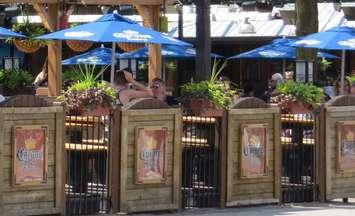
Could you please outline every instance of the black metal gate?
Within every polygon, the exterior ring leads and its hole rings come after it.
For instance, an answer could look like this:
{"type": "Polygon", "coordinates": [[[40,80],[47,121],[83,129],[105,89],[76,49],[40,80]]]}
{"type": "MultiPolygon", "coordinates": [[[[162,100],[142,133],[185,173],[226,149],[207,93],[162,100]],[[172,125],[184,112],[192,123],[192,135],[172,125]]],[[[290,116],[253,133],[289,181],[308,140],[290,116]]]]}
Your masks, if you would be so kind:
{"type": "Polygon", "coordinates": [[[282,114],[281,122],[282,122],[281,140],[282,146],[282,177],[281,182],[282,198],[282,202],[308,202],[315,201],[317,194],[317,188],[315,171],[316,163],[315,156],[316,152],[315,125],[315,118],[313,114],[308,113],[306,114],[282,114]]]}
{"type": "Polygon", "coordinates": [[[108,191],[108,158],[110,126],[111,116],[67,116],[65,124],[66,130],[66,139],[65,146],[67,158],[66,183],[65,187],[66,197],[66,215],[80,215],[100,213],[104,213],[108,211],[110,206],[108,191]]]}
{"type": "Polygon", "coordinates": [[[183,118],[183,132],[182,143],[183,147],[182,156],[182,205],[184,208],[205,207],[212,207],[219,206],[220,202],[220,173],[219,166],[220,162],[219,157],[220,135],[219,130],[219,118],[211,117],[185,116],[183,118]]]}

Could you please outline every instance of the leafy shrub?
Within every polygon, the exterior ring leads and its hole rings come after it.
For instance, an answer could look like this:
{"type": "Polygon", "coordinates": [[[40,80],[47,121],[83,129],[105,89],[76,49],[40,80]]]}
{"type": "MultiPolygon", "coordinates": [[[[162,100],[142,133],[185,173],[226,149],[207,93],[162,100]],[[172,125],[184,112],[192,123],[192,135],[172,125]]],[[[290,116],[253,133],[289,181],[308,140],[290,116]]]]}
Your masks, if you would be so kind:
{"type": "Polygon", "coordinates": [[[182,99],[196,98],[205,98],[210,100],[216,105],[221,108],[227,108],[231,104],[233,96],[235,95],[236,91],[228,89],[224,86],[223,82],[218,81],[218,77],[221,72],[226,66],[227,62],[222,63],[219,61],[215,60],[213,66],[210,80],[198,82],[199,83],[192,82],[186,84],[182,86],[182,99]]]}
{"type": "Polygon", "coordinates": [[[33,78],[32,74],[31,74],[27,71],[21,69],[17,69],[9,70],[1,69],[0,72],[0,84],[1,82],[4,86],[4,87],[9,89],[12,90],[20,89],[26,86],[28,86],[32,84],[33,78]]]}
{"type": "Polygon", "coordinates": [[[83,65],[76,69],[75,73],[80,75],[79,76],[78,80],[67,89],[58,99],[63,102],[65,107],[70,111],[68,112],[81,113],[83,109],[91,109],[98,105],[102,105],[108,107],[112,106],[116,99],[116,91],[112,88],[110,84],[105,81],[97,81],[98,78],[106,68],[104,68],[97,73],[96,74],[95,66],[83,65]]]}
{"type": "Polygon", "coordinates": [[[301,101],[312,106],[315,106],[323,101],[324,97],[324,94],[323,89],[312,84],[307,83],[303,83],[291,81],[287,81],[277,86],[277,92],[283,96],[287,96],[283,99],[290,100],[296,100],[301,101]]]}

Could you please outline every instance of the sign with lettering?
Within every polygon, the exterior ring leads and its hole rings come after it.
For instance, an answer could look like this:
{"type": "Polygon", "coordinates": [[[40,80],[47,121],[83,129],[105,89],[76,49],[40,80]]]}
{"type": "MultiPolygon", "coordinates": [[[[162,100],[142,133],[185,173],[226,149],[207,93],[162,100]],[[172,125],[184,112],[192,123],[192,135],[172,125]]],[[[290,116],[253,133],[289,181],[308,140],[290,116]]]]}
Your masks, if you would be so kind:
{"type": "Polygon", "coordinates": [[[349,170],[355,171],[355,121],[346,121],[342,122],[339,122],[338,125],[338,169],[340,170],[347,171],[351,171],[349,170]]]}
{"type": "Polygon", "coordinates": [[[241,150],[241,177],[249,178],[265,176],[267,175],[267,147],[268,135],[267,124],[249,124],[245,125],[242,125],[241,131],[242,135],[241,150]]]}
{"type": "Polygon", "coordinates": [[[29,126],[14,126],[13,161],[13,185],[30,184],[35,184],[42,183],[46,182],[47,174],[47,158],[46,151],[47,131],[47,126],[37,125],[33,125],[29,126]]]}
{"type": "Polygon", "coordinates": [[[166,178],[166,154],[167,132],[167,127],[162,127],[149,126],[145,127],[137,127],[136,130],[136,184],[144,184],[161,183],[165,182],[166,178]]]}

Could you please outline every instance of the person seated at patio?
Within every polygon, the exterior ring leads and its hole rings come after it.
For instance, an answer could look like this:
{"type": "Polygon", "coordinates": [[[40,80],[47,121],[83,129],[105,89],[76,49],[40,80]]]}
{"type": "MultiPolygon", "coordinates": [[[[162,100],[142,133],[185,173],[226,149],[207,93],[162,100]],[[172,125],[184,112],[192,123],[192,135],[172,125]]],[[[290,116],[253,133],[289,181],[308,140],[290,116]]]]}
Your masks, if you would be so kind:
{"type": "Polygon", "coordinates": [[[270,99],[271,97],[276,95],[277,94],[276,90],[277,86],[283,82],[283,76],[279,73],[274,73],[269,81],[269,85],[267,90],[264,94],[263,98],[262,98],[266,103],[270,102],[270,99]]]}
{"type": "Polygon", "coordinates": [[[158,78],[154,78],[151,83],[151,85],[150,87],[153,94],[153,97],[166,103],[170,106],[179,106],[180,104],[180,103],[175,97],[168,95],[167,96],[166,86],[165,82],[162,79],[158,78]]]}
{"type": "Polygon", "coordinates": [[[255,97],[255,88],[253,84],[254,83],[248,82],[244,87],[243,91],[244,91],[243,97],[255,97]]]}
{"type": "Polygon", "coordinates": [[[117,103],[121,105],[125,105],[129,102],[134,99],[141,98],[148,98],[153,96],[151,89],[138,82],[134,80],[130,69],[126,68],[115,72],[117,73],[116,74],[114,81],[114,88],[116,89],[117,93],[117,103]]]}

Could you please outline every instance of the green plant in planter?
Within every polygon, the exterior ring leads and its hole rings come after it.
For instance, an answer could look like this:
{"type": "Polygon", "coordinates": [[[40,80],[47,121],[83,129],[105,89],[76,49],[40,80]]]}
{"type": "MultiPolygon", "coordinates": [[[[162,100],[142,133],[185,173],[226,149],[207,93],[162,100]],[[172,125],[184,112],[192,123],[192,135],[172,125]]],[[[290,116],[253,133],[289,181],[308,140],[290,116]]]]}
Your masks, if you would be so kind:
{"type": "Polygon", "coordinates": [[[320,70],[325,71],[329,68],[331,67],[332,62],[328,61],[327,60],[323,58],[320,62],[319,60],[319,64],[320,70]]]}
{"type": "Polygon", "coordinates": [[[20,69],[16,69],[10,70],[1,69],[0,72],[0,83],[2,83],[5,88],[10,90],[13,91],[18,90],[24,87],[29,86],[30,86],[33,80],[33,76],[28,71],[20,69]]]}
{"type": "Polygon", "coordinates": [[[184,100],[194,98],[203,98],[208,99],[214,103],[217,107],[222,108],[227,108],[231,104],[233,96],[235,95],[236,91],[225,87],[223,82],[218,81],[218,77],[223,69],[226,67],[227,63],[226,61],[221,64],[221,61],[215,59],[211,73],[211,76],[210,80],[202,81],[197,83],[193,82],[188,83],[182,86],[182,99],[184,100]]]}
{"type": "Polygon", "coordinates": [[[97,81],[106,68],[103,68],[97,72],[94,66],[85,65],[83,66],[80,65],[77,69],[77,73],[80,73],[80,78],[65,91],[58,99],[59,101],[63,102],[69,113],[74,113],[78,114],[83,112],[83,110],[91,110],[100,105],[104,107],[111,107],[114,103],[116,99],[116,91],[112,88],[110,84],[105,81],[97,81]]]}
{"type": "Polygon", "coordinates": [[[285,100],[283,101],[278,101],[282,103],[285,102],[292,100],[295,101],[300,101],[312,107],[315,107],[324,100],[324,94],[323,89],[312,84],[307,83],[303,83],[291,81],[287,81],[277,86],[277,91],[280,95],[281,96],[281,100],[285,100]]]}
{"type": "MultiPolygon", "coordinates": [[[[26,41],[31,44],[37,44],[41,46],[44,46],[48,44],[48,41],[44,40],[38,40],[34,38],[42,35],[46,33],[46,31],[43,26],[38,25],[30,22],[29,18],[28,16],[23,14],[24,18],[25,17],[22,23],[15,23],[12,27],[12,29],[13,31],[24,35],[27,36],[26,41]]],[[[7,41],[11,42],[17,39],[15,38],[8,38],[7,41]]]]}

